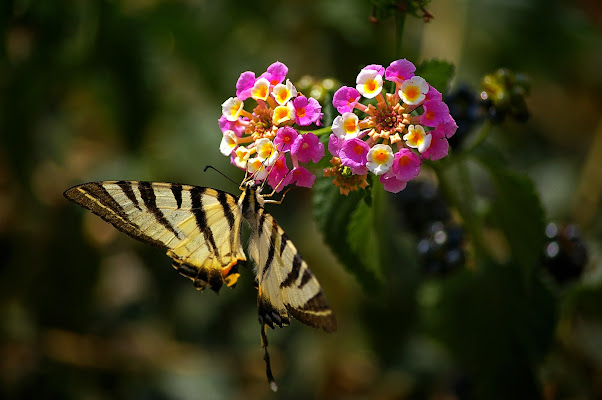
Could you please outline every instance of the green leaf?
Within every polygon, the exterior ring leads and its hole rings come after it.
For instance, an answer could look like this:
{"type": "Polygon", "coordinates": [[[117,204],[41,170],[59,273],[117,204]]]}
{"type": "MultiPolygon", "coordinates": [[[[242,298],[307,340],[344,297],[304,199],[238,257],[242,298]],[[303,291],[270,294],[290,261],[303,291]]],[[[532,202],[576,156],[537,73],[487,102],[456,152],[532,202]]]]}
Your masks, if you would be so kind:
{"type": "Polygon", "coordinates": [[[362,191],[352,192],[347,196],[341,195],[338,188],[333,185],[331,178],[318,178],[314,184],[312,197],[314,216],[320,229],[323,233],[326,241],[337,257],[347,270],[354,274],[366,291],[373,292],[382,286],[373,266],[367,266],[364,262],[366,255],[360,255],[361,247],[354,240],[353,246],[349,242],[349,225],[353,222],[356,226],[366,224],[365,210],[361,204],[365,204],[363,198],[366,194],[362,191]],[[359,206],[363,211],[355,211],[359,206]]]}
{"type": "Polygon", "coordinates": [[[557,303],[555,298],[539,279],[532,279],[527,286],[522,284],[520,266],[513,264],[501,265],[488,261],[479,264],[476,273],[466,270],[447,279],[426,284],[418,296],[423,307],[422,314],[427,330],[459,361],[474,383],[474,398],[503,399],[530,399],[541,398],[540,389],[537,385],[537,371],[548,352],[553,341],[557,317],[557,303]]]}
{"type": "Polygon", "coordinates": [[[417,68],[415,74],[420,76],[425,79],[428,83],[442,93],[446,92],[454,73],[455,68],[454,65],[446,61],[440,60],[432,59],[423,61],[417,68]]]}
{"type": "Polygon", "coordinates": [[[486,156],[487,152],[483,149],[476,153],[480,162],[490,173],[496,192],[495,196],[492,202],[491,215],[493,222],[502,230],[511,249],[512,259],[521,266],[525,278],[530,277],[532,272],[538,263],[545,239],[545,215],[533,183],[527,176],[521,175],[502,166],[496,161],[500,158],[486,156]]]}
{"type": "Polygon", "coordinates": [[[382,280],[380,249],[378,238],[378,232],[375,232],[373,226],[375,217],[372,208],[364,201],[360,201],[357,207],[352,214],[347,229],[347,239],[349,246],[353,252],[357,254],[363,266],[378,279],[382,280]]]}

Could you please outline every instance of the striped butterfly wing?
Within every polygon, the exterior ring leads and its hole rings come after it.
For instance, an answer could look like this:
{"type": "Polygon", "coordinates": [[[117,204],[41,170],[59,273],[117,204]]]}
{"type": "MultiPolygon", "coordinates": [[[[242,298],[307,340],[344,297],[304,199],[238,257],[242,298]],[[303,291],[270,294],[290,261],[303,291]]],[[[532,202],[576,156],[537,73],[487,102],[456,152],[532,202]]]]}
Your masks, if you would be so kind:
{"type": "Polygon", "coordinates": [[[257,211],[254,215],[255,221],[250,222],[252,227],[257,227],[253,231],[249,245],[249,254],[257,265],[258,299],[260,322],[274,328],[274,325],[282,326],[289,324],[289,314],[304,324],[331,332],[335,331],[337,326],[334,314],[324,294],[318,281],[300,255],[293,243],[271,215],[264,208],[257,206],[257,211]]]}
{"type": "Polygon", "coordinates": [[[64,193],[65,197],[88,209],[130,236],[143,242],[167,249],[167,253],[173,260],[173,265],[179,273],[193,280],[195,287],[202,290],[208,286],[216,292],[225,284],[232,287],[238,279],[237,262],[246,260],[240,241],[240,226],[242,218],[235,196],[215,189],[169,183],[125,181],[103,181],[87,183],[70,188],[64,193]]]}

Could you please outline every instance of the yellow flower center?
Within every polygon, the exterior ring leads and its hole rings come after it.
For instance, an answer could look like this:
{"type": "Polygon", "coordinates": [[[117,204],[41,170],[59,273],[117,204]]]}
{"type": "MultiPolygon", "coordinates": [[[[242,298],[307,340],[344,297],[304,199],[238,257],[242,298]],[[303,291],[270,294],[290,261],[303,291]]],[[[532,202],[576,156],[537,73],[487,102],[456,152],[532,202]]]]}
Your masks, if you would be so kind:
{"type": "Polygon", "coordinates": [[[370,80],[364,84],[366,85],[364,86],[367,92],[374,92],[377,88],[378,86],[376,80],[370,80]]]}
{"type": "Polygon", "coordinates": [[[344,128],[346,133],[354,133],[356,130],[356,126],[357,126],[354,119],[350,118],[344,122],[344,128]]]}
{"type": "Polygon", "coordinates": [[[410,86],[406,89],[405,93],[406,97],[410,100],[413,100],[419,97],[420,93],[420,92],[417,86],[410,86]]]}
{"type": "Polygon", "coordinates": [[[288,115],[288,109],[285,107],[280,106],[282,107],[278,107],[274,110],[275,118],[276,120],[280,120],[286,118],[288,115]]]}
{"type": "Polygon", "coordinates": [[[386,162],[388,157],[386,152],[381,150],[382,151],[376,151],[373,158],[378,164],[382,164],[386,162]]]}

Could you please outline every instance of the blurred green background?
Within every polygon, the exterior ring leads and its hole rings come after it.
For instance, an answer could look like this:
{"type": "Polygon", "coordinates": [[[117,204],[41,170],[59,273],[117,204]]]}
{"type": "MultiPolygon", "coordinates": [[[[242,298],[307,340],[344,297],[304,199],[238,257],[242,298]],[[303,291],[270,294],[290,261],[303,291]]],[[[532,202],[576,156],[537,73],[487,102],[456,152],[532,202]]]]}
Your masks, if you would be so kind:
{"type": "Polygon", "coordinates": [[[598,0],[564,1],[435,0],[427,7],[436,18],[426,24],[418,18],[407,18],[399,55],[393,19],[371,23],[372,3],[358,0],[264,1],[123,0],[53,1],[3,0],[0,5],[0,246],[0,398],[81,399],[244,399],[251,398],[436,399],[511,398],[602,399],[602,291],[600,191],[602,187],[602,6],[598,0]],[[407,234],[400,238],[404,249],[387,268],[388,285],[380,295],[365,292],[328,250],[311,218],[308,190],[291,191],[282,206],[269,208],[296,244],[324,287],[339,320],[339,332],[329,335],[294,322],[286,329],[268,332],[274,370],[281,391],[273,395],[265,381],[252,271],[245,271],[235,290],[222,290],[220,295],[196,292],[189,281],[178,276],[161,250],[145,247],[63,199],[62,192],[73,184],[104,179],[169,181],[209,186],[237,193],[237,186],[202,168],[209,163],[238,181],[243,175],[217,151],[221,136],[217,123],[223,101],[234,94],[238,74],[249,69],[260,75],[273,61],[285,62],[294,81],[307,74],[352,85],[360,68],[371,63],[384,64],[405,57],[415,62],[436,57],[456,64],[455,86],[462,83],[478,88],[481,76],[503,66],[529,74],[533,86],[528,102],[533,117],[525,124],[510,123],[497,128],[490,139],[507,153],[513,167],[534,179],[549,219],[579,224],[591,258],[579,281],[558,287],[542,278],[536,293],[519,291],[511,279],[493,270],[477,279],[467,270],[440,280],[422,277],[412,249],[416,239],[407,234]]]}

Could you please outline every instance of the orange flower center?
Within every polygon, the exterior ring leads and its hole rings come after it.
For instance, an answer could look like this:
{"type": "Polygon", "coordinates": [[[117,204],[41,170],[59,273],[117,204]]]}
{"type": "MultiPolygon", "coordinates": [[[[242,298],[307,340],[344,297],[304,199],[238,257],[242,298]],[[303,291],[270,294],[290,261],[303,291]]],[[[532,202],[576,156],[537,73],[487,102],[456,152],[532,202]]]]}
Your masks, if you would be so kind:
{"type": "Polygon", "coordinates": [[[344,124],[344,128],[346,132],[353,132],[356,130],[356,126],[355,121],[354,119],[348,119],[344,124]]]}
{"type": "Polygon", "coordinates": [[[377,151],[374,157],[374,160],[380,164],[384,163],[387,159],[387,155],[386,152],[382,151],[377,151]]]}
{"type": "Polygon", "coordinates": [[[377,84],[375,80],[370,80],[370,81],[366,83],[366,87],[370,93],[376,90],[377,86],[377,84]]]}
{"type": "Polygon", "coordinates": [[[416,86],[412,86],[407,89],[405,95],[406,93],[407,98],[412,99],[414,99],[418,97],[419,96],[419,92],[417,87],[416,86]]]}

